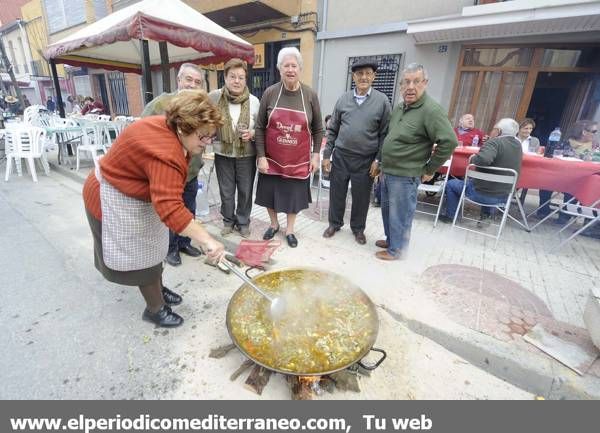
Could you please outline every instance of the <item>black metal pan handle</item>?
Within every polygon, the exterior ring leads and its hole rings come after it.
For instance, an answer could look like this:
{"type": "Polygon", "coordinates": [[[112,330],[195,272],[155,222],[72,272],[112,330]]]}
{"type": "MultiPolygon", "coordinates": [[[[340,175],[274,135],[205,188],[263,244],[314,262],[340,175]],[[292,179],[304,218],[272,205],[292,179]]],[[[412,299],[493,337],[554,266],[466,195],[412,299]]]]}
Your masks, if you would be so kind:
{"type": "Polygon", "coordinates": [[[358,361],[358,365],[366,370],[367,370],[371,371],[375,369],[386,359],[387,355],[387,354],[383,349],[375,348],[374,347],[369,350],[371,351],[380,352],[382,355],[380,359],[374,364],[373,365],[369,365],[363,364],[362,359],[358,361]]]}

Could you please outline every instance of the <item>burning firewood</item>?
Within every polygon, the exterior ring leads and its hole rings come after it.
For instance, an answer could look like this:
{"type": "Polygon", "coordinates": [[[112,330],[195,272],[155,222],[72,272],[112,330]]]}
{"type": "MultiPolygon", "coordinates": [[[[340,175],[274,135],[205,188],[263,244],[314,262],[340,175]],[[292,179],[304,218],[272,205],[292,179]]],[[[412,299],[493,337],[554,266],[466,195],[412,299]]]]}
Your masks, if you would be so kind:
{"type": "MultiPolygon", "coordinates": [[[[312,377],[308,376],[303,377],[292,375],[288,375],[287,380],[290,387],[292,399],[295,400],[312,400],[313,396],[312,383],[312,377]],[[305,380],[308,378],[310,380],[305,380]]],[[[313,379],[319,380],[318,376],[313,379]]]]}

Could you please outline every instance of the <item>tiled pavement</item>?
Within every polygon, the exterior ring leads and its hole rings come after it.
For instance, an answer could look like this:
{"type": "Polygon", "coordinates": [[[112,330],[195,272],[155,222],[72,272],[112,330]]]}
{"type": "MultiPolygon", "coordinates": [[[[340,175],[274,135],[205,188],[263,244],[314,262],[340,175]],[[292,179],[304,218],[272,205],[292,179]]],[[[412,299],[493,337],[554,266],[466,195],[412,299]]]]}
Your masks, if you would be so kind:
{"type": "MultiPolygon", "coordinates": [[[[411,250],[406,261],[390,263],[390,267],[410,267],[410,274],[419,275],[429,267],[444,264],[464,265],[496,273],[517,283],[544,302],[555,319],[576,326],[583,326],[582,315],[589,289],[600,282],[600,240],[579,236],[558,250],[556,248],[562,238],[557,232],[561,227],[549,221],[528,233],[512,221],[507,222],[498,246],[494,249],[494,239],[457,229],[440,222],[433,228],[433,217],[417,213],[414,220],[411,241],[411,250]]],[[[366,246],[356,244],[347,225],[331,239],[322,239],[322,233],[327,226],[327,212],[328,198],[321,200],[322,218],[320,222],[318,204],[313,202],[309,209],[300,213],[297,218],[295,231],[300,243],[310,242],[312,246],[327,245],[343,251],[351,251],[353,256],[360,257],[364,264],[375,263],[374,252],[378,250],[373,245],[374,241],[384,237],[380,209],[375,207],[370,208],[365,232],[368,242],[366,246]]],[[[270,220],[265,208],[254,206],[252,212],[251,238],[260,239],[270,220]]],[[[220,228],[219,204],[212,202],[208,222],[220,228]]],[[[214,172],[210,184],[210,197],[212,201],[218,200],[218,186],[214,172]]],[[[530,192],[525,207],[533,210],[538,197],[530,192]]],[[[78,172],[70,170],[71,174],[81,179],[85,178],[90,169],[88,165],[78,172]]],[[[211,169],[207,164],[200,176],[205,179],[211,169]]],[[[285,216],[279,215],[281,226],[285,228],[285,216]]],[[[282,237],[281,251],[289,250],[282,237]]],[[[313,188],[313,201],[317,200],[317,189],[313,188]]],[[[346,221],[349,221],[349,198],[346,221]]],[[[240,240],[236,235],[232,235],[232,240],[240,240]]],[[[517,210],[513,206],[512,215],[517,210]]]]}

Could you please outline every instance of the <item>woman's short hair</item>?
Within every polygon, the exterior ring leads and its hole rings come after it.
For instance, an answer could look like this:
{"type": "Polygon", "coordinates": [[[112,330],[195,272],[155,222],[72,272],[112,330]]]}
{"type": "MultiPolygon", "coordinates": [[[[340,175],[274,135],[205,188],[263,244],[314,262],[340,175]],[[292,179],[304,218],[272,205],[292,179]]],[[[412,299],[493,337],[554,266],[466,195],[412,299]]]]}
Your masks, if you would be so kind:
{"type": "Polygon", "coordinates": [[[519,124],[519,129],[520,129],[528,125],[531,125],[533,129],[535,129],[536,125],[535,121],[533,119],[529,118],[524,118],[519,124]]]}
{"type": "Polygon", "coordinates": [[[173,97],[166,110],[166,121],[168,126],[173,132],[188,135],[196,131],[201,127],[207,125],[211,125],[217,128],[223,125],[222,117],[219,108],[211,102],[207,93],[203,90],[183,90],[173,97]]]}
{"type": "Polygon", "coordinates": [[[242,68],[247,74],[247,64],[244,60],[237,58],[233,58],[231,59],[225,63],[224,68],[224,73],[225,77],[227,75],[229,70],[231,69],[242,68]]]}
{"type": "Polygon", "coordinates": [[[284,58],[288,56],[294,56],[296,59],[300,68],[303,69],[303,61],[302,56],[300,52],[297,48],[293,47],[283,47],[279,52],[277,58],[277,68],[280,69],[282,65],[284,58]]]}

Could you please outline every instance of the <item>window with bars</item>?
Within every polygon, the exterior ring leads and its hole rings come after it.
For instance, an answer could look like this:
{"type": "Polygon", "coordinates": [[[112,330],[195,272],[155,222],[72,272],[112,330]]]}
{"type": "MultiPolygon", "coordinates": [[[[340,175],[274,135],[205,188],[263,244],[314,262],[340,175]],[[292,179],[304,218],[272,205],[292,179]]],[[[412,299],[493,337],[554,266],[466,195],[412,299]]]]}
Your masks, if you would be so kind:
{"type": "Polygon", "coordinates": [[[113,102],[114,110],[116,115],[130,115],[129,111],[127,93],[124,74],[122,72],[115,71],[107,73],[108,81],[113,102]]]}
{"type": "Polygon", "coordinates": [[[399,78],[401,54],[391,54],[387,55],[367,56],[351,57],[348,59],[347,80],[347,89],[350,90],[354,89],[355,85],[352,79],[352,75],[351,66],[359,60],[368,59],[377,61],[378,67],[372,87],[386,95],[393,106],[395,101],[399,78]]]}

